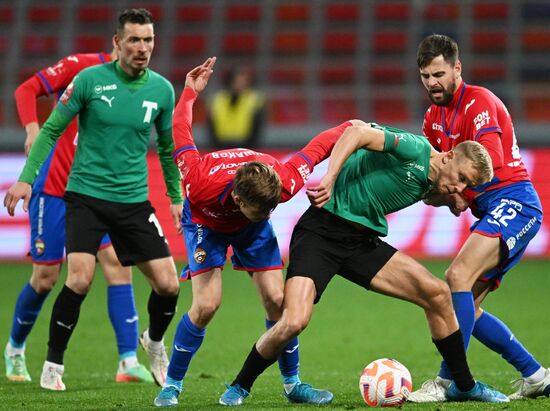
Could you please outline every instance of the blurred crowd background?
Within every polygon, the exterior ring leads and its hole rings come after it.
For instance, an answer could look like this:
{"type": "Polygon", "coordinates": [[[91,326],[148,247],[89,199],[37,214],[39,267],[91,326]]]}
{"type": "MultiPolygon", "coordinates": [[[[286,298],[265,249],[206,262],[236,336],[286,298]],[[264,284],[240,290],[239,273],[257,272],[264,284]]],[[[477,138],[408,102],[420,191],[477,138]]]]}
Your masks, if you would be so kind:
{"type": "MultiPolygon", "coordinates": [[[[297,147],[326,126],[352,118],[358,118],[397,125],[419,132],[428,100],[420,82],[415,58],[417,44],[425,35],[435,32],[449,34],[459,42],[464,77],[467,83],[487,86],[504,101],[512,114],[520,147],[546,145],[550,115],[550,0],[248,0],[160,0],[147,2],[120,0],[0,0],[0,131],[0,151],[21,151],[24,134],[18,122],[13,96],[16,86],[39,69],[52,64],[59,58],[75,52],[110,51],[118,11],[127,7],[147,7],[156,19],[156,46],[150,66],[171,80],[179,96],[186,72],[209,56],[218,55],[217,73],[206,92],[206,98],[222,87],[225,74],[234,67],[247,67],[252,75],[254,87],[265,95],[265,126],[258,144],[267,147],[297,147]]],[[[199,101],[195,115],[197,140],[204,141],[207,98],[199,101]]],[[[51,107],[51,101],[44,100],[39,107],[41,120],[45,118],[51,107]]]]}

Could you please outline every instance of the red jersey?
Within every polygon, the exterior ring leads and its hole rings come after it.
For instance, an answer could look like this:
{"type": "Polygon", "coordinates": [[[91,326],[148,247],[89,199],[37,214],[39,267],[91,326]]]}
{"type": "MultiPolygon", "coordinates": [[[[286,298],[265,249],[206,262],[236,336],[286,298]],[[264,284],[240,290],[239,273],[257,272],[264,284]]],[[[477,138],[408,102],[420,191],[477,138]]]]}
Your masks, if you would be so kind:
{"type": "MultiPolygon", "coordinates": [[[[88,54],[76,54],[65,57],[54,65],[39,71],[32,77],[20,85],[15,92],[15,99],[20,119],[23,127],[32,122],[38,122],[36,110],[36,100],[39,96],[57,94],[57,100],[63,93],[65,89],[71,82],[75,75],[85,68],[111,61],[111,54],[101,53],[92,53],[88,54]]],[[[39,176],[33,185],[47,194],[60,197],[64,194],[70,170],[75,153],[78,133],[78,123],[76,118],[69,125],[52,150],[47,160],[40,170],[39,176]]]]}
{"type": "Polygon", "coordinates": [[[260,161],[272,166],[279,176],[282,183],[281,202],[285,202],[292,198],[304,185],[315,166],[329,156],[335,143],[344,131],[351,123],[347,122],[333,129],[326,130],[311,140],[307,146],[295,154],[287,162],[282,163],[269,155],[248,149],[231,149],[218,151],[201,156],[196,148],[191,129],[193,104],[197,96],[191,88],[186,87],[175,110],[173,120],[173,133],[175,144],[174,159],[181,173],[185,194],[191,211],[192,221],[223,233],[235,233],[246,227],[250,222],[242,213],[231,197],[236,169],[249,161],[260,161]]]}
{"type": "Polygon", "coordinates": [[[492,190],[509,185],[515,182],[529,180],[529,176],[520,154],[510,114],[502,101],[486,88],[477,86],[467,85],[463,82],[455,93],[451,102],[446,106],[438,106],[434,104],[429,107],[424,117],[423,132],[433,147],[439,151],[448,151],[463,141],[470,140],[477,141],[483,145],[489,153],[493,162],[494,174],[493,180],[487,184],[464,191],[466,198],[471,200],[481,192],[492,190]]]}

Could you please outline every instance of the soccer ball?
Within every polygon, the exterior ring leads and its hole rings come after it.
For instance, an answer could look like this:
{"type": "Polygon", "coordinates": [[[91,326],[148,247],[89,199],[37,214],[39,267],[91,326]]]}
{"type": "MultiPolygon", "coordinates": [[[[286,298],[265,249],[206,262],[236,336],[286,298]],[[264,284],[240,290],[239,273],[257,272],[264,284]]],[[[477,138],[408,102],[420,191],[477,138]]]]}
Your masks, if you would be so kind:
{"type": "Polygon", "coordinates": [[[390,407],[403,405],[412,390],[412,381],[410,373],[406,367],[394,359],[382,358],[372,362],[365,367],[361,375],[359,382],[359,387],[362,397],[368,406],[373,406],[390,407]]]}

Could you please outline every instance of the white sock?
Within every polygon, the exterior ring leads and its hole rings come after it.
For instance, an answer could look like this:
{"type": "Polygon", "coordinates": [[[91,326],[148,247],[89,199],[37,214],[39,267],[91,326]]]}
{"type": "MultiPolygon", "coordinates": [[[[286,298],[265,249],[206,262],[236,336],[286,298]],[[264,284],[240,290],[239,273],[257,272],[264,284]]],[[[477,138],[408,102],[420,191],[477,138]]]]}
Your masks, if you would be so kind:
{"type": "Polygon", "coordinates": [[[8,342],[7,346],[6,347],[6,352],[8,356],[12,357],[18,355],[24,355],[25,351],[25,346],[24,346],[20,348],[16,348],[14,347],[8,342]]]}
{"type": "Polygon", "coordinates": [[[148,345],[152,350],[157,351],[163,349],[164,345],[164,338],[160,341],[155,341],[151,339],[149,335],[148,330],[146,330],[144,334],[145,334],[145,339],[148,340],[148,345]]]}
{"type": "Polygon", "coordinates": [[[123,371],[132,368],[137,367],[139,364],[138,360],[136,356],[130,356],[125,358],[119,362],[119,370],[123,371]]]}
{"type": "Polygon", "coordinates": [[[546,373],[546,369],[542,367],[540,367],[536,372],[529,376],[525,378],[526,381],[532,384],[538,383],[544,379],[546,373]]]}
{"type": "Polygon", "coordinates": [[[54,368],[61,371],[62,374],[64,371],[64,365],[51,362],[45,360],[43,368],[53,367],[54,368]]]}

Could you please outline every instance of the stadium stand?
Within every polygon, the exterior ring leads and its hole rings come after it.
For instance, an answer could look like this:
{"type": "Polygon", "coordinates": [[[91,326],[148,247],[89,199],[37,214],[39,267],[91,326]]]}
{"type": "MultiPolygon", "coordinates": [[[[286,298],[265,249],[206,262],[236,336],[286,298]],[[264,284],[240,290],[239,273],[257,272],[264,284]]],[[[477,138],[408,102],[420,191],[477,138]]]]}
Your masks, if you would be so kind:
{"type": "MultiPolygon", "coordinates": [[[[374,118],[382,122],[413,124],[420,120],[424,102],[414,65],[415,48],[422,37],[433,32],[442,32],[457,38],[466,61],[465,74],[466,81],[491,87],[511,106],[516,123],[550,123],[548,98],[550,87],[550,65],[547,58],[550,48],[550,0],[527,0],[519,2],[512,0],[428,0],[417,2],[401,0],[373,0],[366,9],[360,0],[320,0],[314,3],[306,0],[257,1],[193,0],[182,2],[167,0],[155,2],[149,0],[131,5],[149,7],[158,22],[156,59],[153,68],[167,75],[174,83],[177,92],[181,90],[187,70],[210,55],[217,55],[225,66],[246,62],[257,74],[259,85],[270,97],[270,119],[274,127],[331,123],[344,117],[374,118]]],[[[7,107],[12,104],[12,92],[18,82],[38,68],[45,59],[73,52],[88,52],[109,49],[112,24],[121,2],[99,0],[93,4],[82,0],[23,2],[0,0],[0,57],[15,57],[11,65],[15,69],[0,95],[5,124],[16,124],[15,112],[7,107]]]]}

